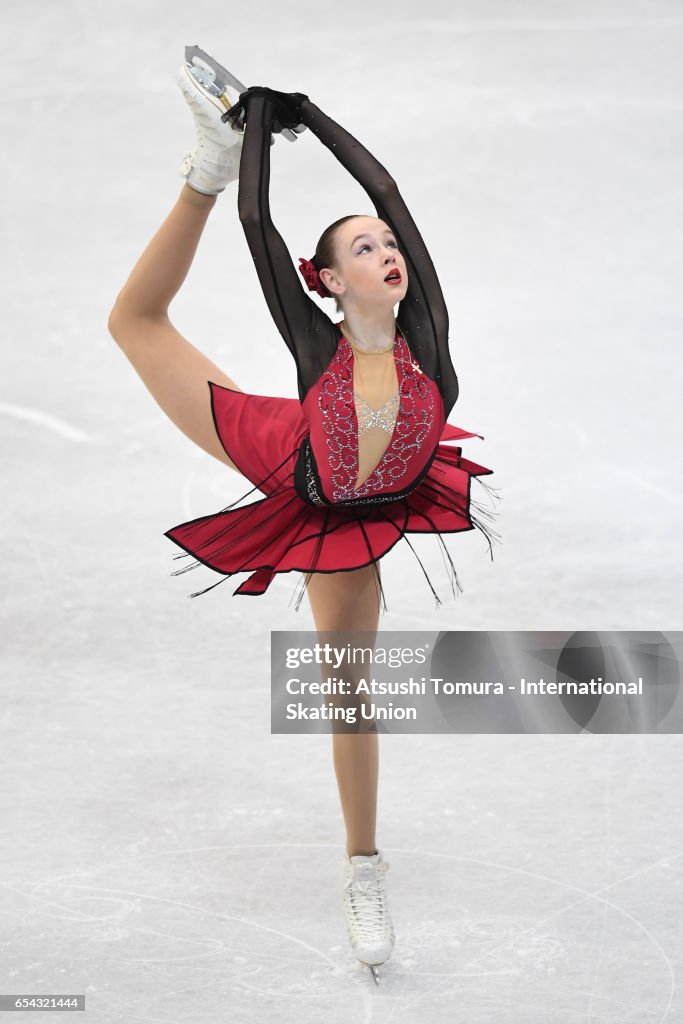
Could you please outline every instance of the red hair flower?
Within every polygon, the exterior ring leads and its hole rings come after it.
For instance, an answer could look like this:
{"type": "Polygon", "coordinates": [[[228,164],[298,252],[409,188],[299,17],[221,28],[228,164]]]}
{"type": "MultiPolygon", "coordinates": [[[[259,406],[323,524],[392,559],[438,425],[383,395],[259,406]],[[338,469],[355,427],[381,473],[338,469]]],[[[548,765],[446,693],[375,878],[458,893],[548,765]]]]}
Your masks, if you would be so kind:
{"type": "Polygon", "coordinates": [[[299,258],[299,269],[310,291],[315,291],[322,297],[329,297],[330,293],[320,279],[318,271],[310,259],[299,258]]]}

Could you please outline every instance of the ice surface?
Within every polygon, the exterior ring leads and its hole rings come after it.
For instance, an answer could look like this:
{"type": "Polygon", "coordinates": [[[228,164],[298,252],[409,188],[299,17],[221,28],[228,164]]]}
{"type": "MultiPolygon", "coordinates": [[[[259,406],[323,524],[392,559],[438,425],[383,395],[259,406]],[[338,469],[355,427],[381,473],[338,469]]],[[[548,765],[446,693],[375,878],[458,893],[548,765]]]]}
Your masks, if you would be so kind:
{"type": "MultiPolygon", "coordinates": [[[[328,739],[269,735],[269,630],[313,627],[309,606],[288,607],[298,576],[280,576],[263,598],[232,598],[230,582],[193,601],[200,572],[171,578],[176,549],[162,531],[224,506],[246,489],[242,479],[195,447],[165,418],[106,331],[114,295],[180,192],[179,160],[193,142],[192,121],[173,80],[186,43],[199,43],[248,83],[304,92],[373,150],[393,174],[428,245],[446,294],[461,394],[450,420],[486,437],[465,442],[464,453],[496,471],[489,480],[503,494],[493,563],[476,531],[447,540],[465,592],[438,611],[411,552],[400,544],[383,562],[387,629],[679,629],[681,618],[681,77],[682,10],[679,3],[408,2],[226,6],[199,0],[61,2],[39,7],[12,2],[3,5],[4,296],[0,427],[4,439],[2,923],[2,992],[86,992],[93,1022],[337,1021],[658,1024],[681,1019],[681,747],[679,737],[458,736],[382,738],[378,842],[393,866],[387,879],[398,940],[378,989],[349,952],[338,886],[344,837],[328,739]]],[[[265,307],[239,221],[233,184],[215,206],[187,283],[170,310],[177,327],[247,391],[296,396],[294,367],[265,307]]],[[[322,228],[345,212],[374,212],[365,195],[310,133],[272,147],[272,210],[294,257],[311,255],[322,228]]],[[[414,538],[431,576],[446,579],[432,538],[414,538]]]]}

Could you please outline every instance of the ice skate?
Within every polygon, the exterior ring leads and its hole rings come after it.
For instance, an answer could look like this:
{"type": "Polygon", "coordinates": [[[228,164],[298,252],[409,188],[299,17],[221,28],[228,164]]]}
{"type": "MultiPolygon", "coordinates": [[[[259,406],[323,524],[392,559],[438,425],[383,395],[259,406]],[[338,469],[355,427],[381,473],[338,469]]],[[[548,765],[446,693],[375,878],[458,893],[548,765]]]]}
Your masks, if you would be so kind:
{"type": "MultiPolygon", "coordinates": [[[[208,88],[219,97],[227,93],[235,94],[229,103],[221,113],[235,104],[240,94],[246,91],[247,87],[229,71],[208,54],[197,46],[186,46],[185,51],[185,62],[190,66],[194,65],[202,70],[205,76],[209,76],[208,88]]],[[[305,130],[305,125],[299,125],[293,131],[285,127],[279,133],[290,141],[296,141],[298,134],[305,130]]],[[[274,135],[271,135],[271,146],[275,140],[274,135]]]]}
{"type": "Polygon", "coordinates": [[[207,195],[218,195],[231,182],[238,179],[243,138],[243,134],[221,120],[222,115],[238,101],[240,92],[245,90],[238,81],[204,52],[195,46],[185,48],[185,59],[177,74],[176,81],[194,116],[197,135],[194,148],[184,156],[180,172],[192,188],[207,195]]]}
{"type": "Polygon", "coordinates": [[[392,954],[395,940],[395,936],[386,896],[384,877],[390,865],[384,861],[382,851],[378,850],[373,856],[355,855],[350,858],[345,853],[343,871],[343,900],[348,936],[354,953],[359,961],[369,967],[375,984],[380,984],[376,968],[387,961],[392,954]]]}

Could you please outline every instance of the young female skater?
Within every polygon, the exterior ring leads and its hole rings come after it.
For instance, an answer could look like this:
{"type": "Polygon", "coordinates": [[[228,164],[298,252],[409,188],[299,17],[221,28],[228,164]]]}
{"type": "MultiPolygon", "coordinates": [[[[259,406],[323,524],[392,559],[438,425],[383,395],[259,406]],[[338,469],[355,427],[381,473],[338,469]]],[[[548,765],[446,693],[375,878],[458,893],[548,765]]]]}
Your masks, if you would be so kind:
{"type": "MultiPolygon", "coordinates": [[[[233,506],[167,530],[168,537],[196,561],[178,572],[206,564],[226,578],[240,572],[251,572],[234,594],[263,595],[276,573],[300,571],[318,632],[362,630],[370,647],[378,626],[382,588],[378,560],[410,532],[436,534],[458,587],[457,574],[440,534],[480,529],[491,543],[489,532],[472,512],[494,518],[470,496],[471,480],[493,472],[462,457],[462,449],[442,442],[480,436],[445,423],[459,392],[448,348],[448,316],[438,279],[425,245],[390,175],[368,150],[305,96],[256,86],[241,92],[230,85],[231,76],[207,54],[192,48],[178,74],[178,83],[194,115],[198,140],[181,167],[186,180],[176,204],[143,253],[118,296],[109,319],[110,332],[163,410],[186,435],[215,458],[243,474],[265,497],[239,508],[233,506]],[[299,400],[248,394],[178,333],[168,318],[168,307],[184,281],[217,195],[239,178],[238,211],[269,310],[296,363],[299,400]],[[270,148],[277,134],[310,129],[367,191],[379,216],[349,215],[325,230],[312,260],[300,259],[300,269],[309,289],[335,300],[345,319],[335,324],[303,290],[287,248],[272,222],[269,207],[270,148]]],[[[347,835],[343,869],[345,912],[349,937],[356,957],[372,968],[390,958],[395,939],[384,886],[387,863],[375,842],[379,737],[372,731],[359,735],[333,733],[333,755],[347,835]]]]}

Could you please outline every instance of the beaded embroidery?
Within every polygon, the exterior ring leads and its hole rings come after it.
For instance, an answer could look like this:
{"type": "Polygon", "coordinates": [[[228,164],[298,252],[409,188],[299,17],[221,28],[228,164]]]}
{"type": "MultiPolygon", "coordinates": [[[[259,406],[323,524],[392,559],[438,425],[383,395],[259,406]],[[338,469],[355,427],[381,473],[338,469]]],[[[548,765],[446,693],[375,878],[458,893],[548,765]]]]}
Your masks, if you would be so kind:
{"type": "Polygon", "coordinates": [[[326,504],[318,492],[316,479],[311,462],[311,455],[309,443],[306,441],[305,455],[306,475],[306,481],[308,496],[311,503],[318,505],[324,505],[326,504]]]}
{"type": "Polygon", "coordinates": [[[333,502],[345,502],[364,497],[392,488],[405,474],[412,457],[421,449],[433,423],[434,399],[431,382],[413,359],[406,342],[400,334],[396,338],[395,359],[399,376],[398,409],[391,439],[380,461],[361,486],[354,490],[358,474],[358,419],[353,390],[353,352],[346,337],[341,337],[334,357],[321,379],[318,399],[322,426],[327,442],[333,502]]]}
{"type": "Polygon", "coordinates": [[[358,432],[359,437],[363,435],[373,427],[379,427],[388,433],[392,434],[399,406],[399,395],[397,390],[380,409],[372,406],[355,391],[355,396],[357,404],[358,432]]]}

